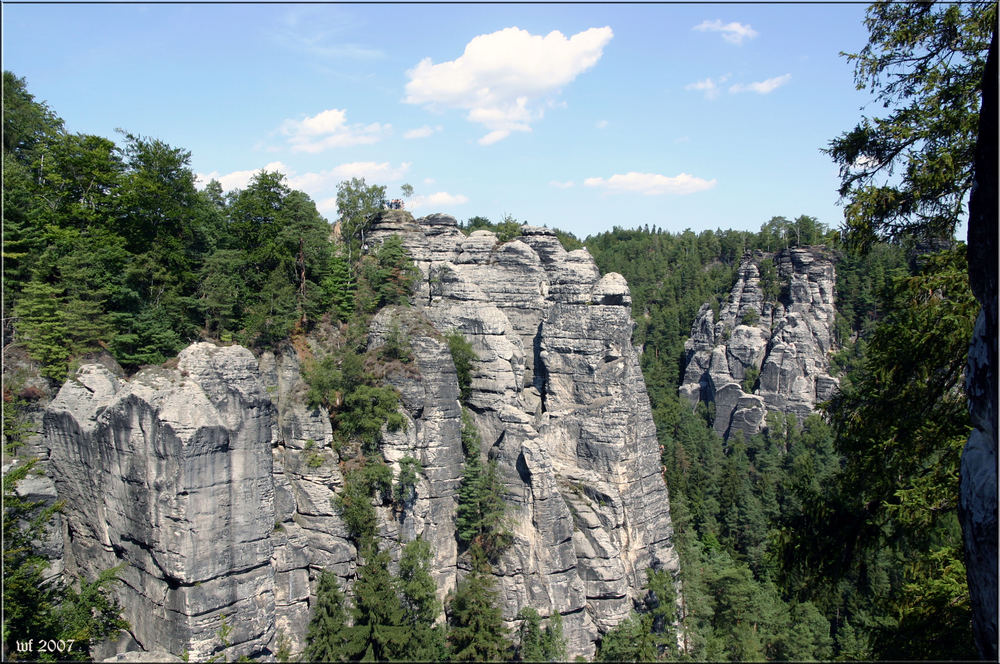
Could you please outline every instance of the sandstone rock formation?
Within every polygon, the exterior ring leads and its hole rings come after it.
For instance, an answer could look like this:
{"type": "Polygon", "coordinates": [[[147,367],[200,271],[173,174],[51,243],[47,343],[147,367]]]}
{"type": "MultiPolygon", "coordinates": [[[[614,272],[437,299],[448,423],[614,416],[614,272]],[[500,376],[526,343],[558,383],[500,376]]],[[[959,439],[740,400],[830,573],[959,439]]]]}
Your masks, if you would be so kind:
{"type": "MultiPolygon", "coordinates": [[[[387,307],[372,320],[368,347],[377,349],[395,329],[408,339],[414,361],[386,372],[386,380],[399,390],[407,428],[386,434],[381,454],[397,474],[402,457],[415,457],[422,467],[414,500],[405,506],[377,506],[382,544],[397,558],[401,545],[419,535],[432,544],[434,573],[442,599],[464,572],[454,536],[455,500],[463,465],[458,381],[444,334],[458,329],[476,351],[469,405],[483,441],[483,454],[498,461],[515,542],[497,567],[505,618],[512,624],[521,606],[533,606],[543,616],[561,613],[570,657],[593,654],[598,635],[627,616],[651,565],[677,572],[668,502],[648,399],[631,339],[630,298],[626,281],[616,274],[601,276],[586,250],[566,252],[549,229],[525,227],[520,238],[502,244],[486,230],[463,236],[452,217],[434,215],[417,220],[404,211],[388,211],[367,235],[372,246],[398,233],[423,275],[411,307],[387,307]]],[[[118,648],[188,653],[193,658],[270,655],[281,641],[300,651],[319,570],[329,569],[350,583],[358,555],[331,500],[344,483],[326,411],[307,406],[300,359],[329,341],[316,338],[309,350],[288,345],[255,358],[245,348],[198,343],[181,352],[175,368],[147,368],[126,382],[102,365],[85,365],[62,389],[45,416],[45,437],[60,498],[67,501],[66,567],[90,574],[123,562],[121,596],[132,633],[118,648]],[[219,636],[231,627],[225,647],[219,636]]]]}
{"type": "Polygon", "coordinates": [[[200,343],[181,352],[176,369],[148,368],[125,383],[102,365],[84,365],[52,401],[44,417],[44,433],[59,496],[65,503],[66,540],[65,563],[68,570],[94,577],[98,571],[123,563],[119,594],[134,641],[142,650],[161,650],[202,660],[215,652],[223,622],[230,628],[231,654],[252,656],[264,653],[273,635],[274,594],[273,549],[270,536],[274,523],[274,489],[271,452],[271,403],[259,382],[257,360],[245,349],[200,343]]]}
{"type": "Polygon", "coordinates": [[[713,403],[715,408],[714,429],[726,438],[738,430],[747,436],[755,434],[765,426],[767,412],[795,413],[801,420],[814,411],[817,404],[831,397],[839,382],[829,374],[829,355],[833,349],[835,271],[833,258],[822,247],[795,247],[772,255],[761,252],[745,256],[740,265],[737,280],[726,303],[720,309],[717,321],[710,303],[701,307],[685,346],[687,364],[680,392],[694,406],[700,401],[713,403]],[[773,262],[780,291],[777,297],[768,297],[761,282],[762,261],[773,262]]]}

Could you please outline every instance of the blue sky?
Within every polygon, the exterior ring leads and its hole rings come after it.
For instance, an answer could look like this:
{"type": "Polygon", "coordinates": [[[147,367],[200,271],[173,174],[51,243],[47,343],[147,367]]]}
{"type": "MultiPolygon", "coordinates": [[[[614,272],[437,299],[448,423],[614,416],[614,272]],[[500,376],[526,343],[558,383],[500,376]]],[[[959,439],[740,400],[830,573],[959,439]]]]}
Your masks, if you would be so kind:
{"type": "Polygon", "coordinates": [[[232,187],[244,185],[252,172],[263,167],[284,171],[291,185],[307,192],[331,221],[336,217],[336,184],[354,175],[385,186],[392,197],[408,182],[416,191],[408,206],[417,215],[443,211],[463,220],[478,214],[499,221],[504,215],[573,232],[581,238],[613,227],[656,226],[672,231],[730,228],[756,230],[771,216],[809,214],[834,227],[840,223],[837,169],[820,148],[857,122],[870,96],[855,89],[850,64],[838,53],[858,51],[865,43],[864,4],[504,5],[27,5],[3,4],[3,67],[28,80],[29,90],[65,119],[68,130],[117,138],[116,127],[190,150],[194,172],[232,187]]]}

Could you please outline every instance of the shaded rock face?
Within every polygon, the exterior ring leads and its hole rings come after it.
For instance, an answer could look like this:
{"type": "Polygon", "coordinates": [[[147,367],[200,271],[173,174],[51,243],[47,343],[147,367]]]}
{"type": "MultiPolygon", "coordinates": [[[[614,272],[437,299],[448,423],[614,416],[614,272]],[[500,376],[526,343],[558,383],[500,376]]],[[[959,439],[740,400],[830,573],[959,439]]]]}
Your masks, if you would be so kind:
{"type": "Polygon", "coordinates": [[[726,304],[721,307],[717,321],[711,305],[705,304],[700,309],[685,347],[687,364],[680,394],[694,406],[701,401],[715,403],[714,429],[726,438],[738,430],[748,437],[765,427],[767,412],[793,413],[801,420],[813,412],[817,404],[830,398],[838,386],[838,380],[829,374],[829,355],[834,348],[835,274],[833,258],[821,247],[795,247],[772,255],[761,252],[745,256],[739,268],[737,280],[726,304]],[[781,288],[777,302],[767,298],[761,282],[760,264],[765,258],[773,261],[781,288]]]}
{"type": "MultiPolygon", "coordinates": [[[[523,606],[562,615],[569,657],[593,655],[599,635],[625,618],[640,595],[647,567],[678,570],[668,503],[649,403],[633,346],[628,286],[618,274],[601,277],[587,251],[566,252],[549,229],[525,227],[520,238],[501,244],[486,230],[463,236],[453,218],[437,214],[417,220],[404,211],[388,211],[367,235],[372,246],[398,233],[423,274],[412,306],[384,308],[371,323],[368,348],[377,349],[393,334],[407,338],[412,362],[387,365],[385,380],[399,390],[407,428],[385,434],[381,454],[397,476],[404,456],[421,463],[414,497],[404,505],[377,505],[381,543],[397,560],[402,545],[419,536],[430,542],[439,597],[444,598],[466,571],[455,540],[456,496],[464,464],[458,380],[444,334],[458,329],[476,350],[469,407],[481,435],[483,456],[497,460],[515,541],[495,570],[509,627],[523,606]]],[[[255,358],[246,349],[201,343],[182,351],[176,369],[148,368],[126,382],[103,367],[87,364],[65,385],[45,415],[45,437],[60,498],[67,500],[66,565],[89,575],[126,561],[120,595],[133,633],[118,648],[166,651],[202,659],[224,650],[228,659],[274,653],[281,643],[301,652],[320,570],[334,571],[348,587],[357,568],[357,553],[331,500],[345,483],[326,410],[308,407],[301,358],[310,351],[288,345],[255,358]],[[218,637],[224,618],[232,630],[225,648],[218,637]]],[[[312,339],[313,353],[324,353],[323,340],[312,339]]]]}

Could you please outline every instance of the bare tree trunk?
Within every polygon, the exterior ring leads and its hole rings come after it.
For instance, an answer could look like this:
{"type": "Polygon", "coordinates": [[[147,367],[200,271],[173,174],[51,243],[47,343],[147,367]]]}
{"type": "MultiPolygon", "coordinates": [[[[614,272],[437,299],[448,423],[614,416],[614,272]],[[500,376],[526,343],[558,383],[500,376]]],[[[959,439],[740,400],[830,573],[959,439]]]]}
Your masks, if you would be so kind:
{"type": "Polygon", "coordinates": [[[997,39],[995,28],[985,71],[974,168],[974,182],[969,205],[968,256],[970,285],[982,308],[977,318],[969,351],[966,383],[973,428],[961,459],[959,515],[962,526],[975,641],[980,654],[986,660],[997,661],[998,563],[997,476],[997,400],[998,396],[997,365],[998,208],[997,129],[997,39]]]}

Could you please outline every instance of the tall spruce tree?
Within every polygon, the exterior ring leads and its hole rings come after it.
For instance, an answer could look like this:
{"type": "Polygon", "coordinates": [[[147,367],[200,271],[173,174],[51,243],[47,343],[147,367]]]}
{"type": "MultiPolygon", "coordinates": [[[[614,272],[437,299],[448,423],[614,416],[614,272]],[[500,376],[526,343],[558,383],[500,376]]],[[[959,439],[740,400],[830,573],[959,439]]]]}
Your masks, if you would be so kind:
{"type": "Polygon", "coordinates": [[[504,626],[495,584],[484,554],[477,544],[473,544],[472,551],[473,568],[459,583],[448,604],[449,640],[452,661],[473,661],[492,662],[506,660],[512,646],[508,639],[507,631],[504,626]]]}
{"type": "Polygon", "coordinates": [[[409,628],[404,610],[399,598],[396,579],[389,572],[389,554],[384,551],[370,551],[359,569],[353,588],[352,626],[348,629],[349,639],[350,659],[362,661],[395,661],[408,659],[409,628]]]}
{"type": "Polygon", "coordinates": [[[306,633],[307,645],[302,655],[306,661],[319,662],[342,662],[348,660],[348,651],[349,639],[344,595],[334,574],[324,569],[320,576],[317,591],[317,598],[306,633]]]}
{"type": "Polygon", "coordinates": [[[431,552],[429,544],[419,537],[403,545],[399,565],[400,590],[407,634],[406,643],[403,649],[409,658],[416,661],[433,662],[443,661],[447,655],[447,646],[443,627],[435,624],[442,608],[436,594],[437,585],[430,573],[431,552]]]}

